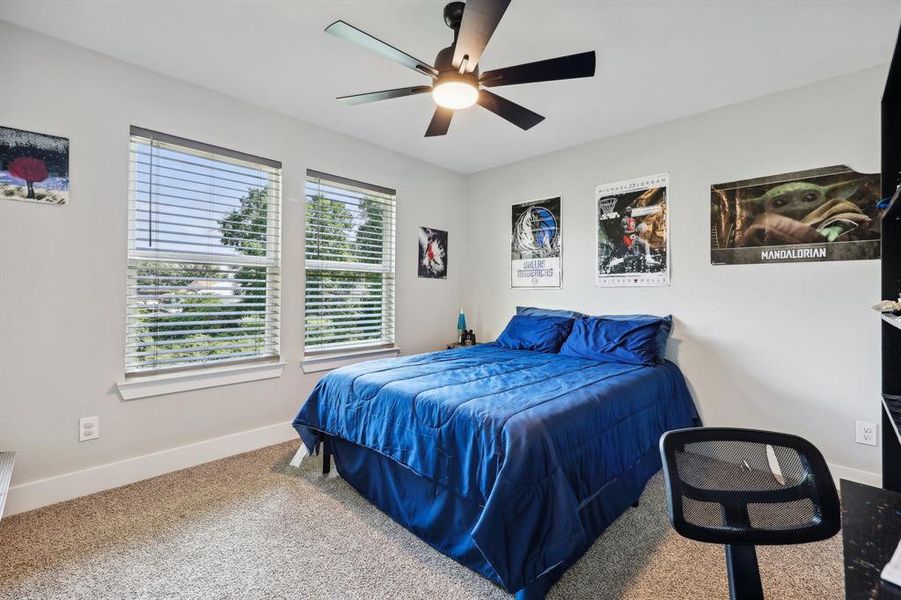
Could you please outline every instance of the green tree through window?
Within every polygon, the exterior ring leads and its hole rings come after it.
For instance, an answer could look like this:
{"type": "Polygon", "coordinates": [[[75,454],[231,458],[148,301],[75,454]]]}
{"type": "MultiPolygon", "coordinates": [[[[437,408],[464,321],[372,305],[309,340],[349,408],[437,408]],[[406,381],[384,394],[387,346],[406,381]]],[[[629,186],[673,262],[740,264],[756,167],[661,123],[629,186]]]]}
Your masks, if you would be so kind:
{"type": "Polygon", "coordinates": [[[277,355],[278,345],[278,239],[279,207],[278,172],[180,147],[151,142],[132,136],[132,213],[133,231],[130,237],[127,353],[127,369],[131,372],[173,367],[200,366],[224,361],[277,355]]]}
{"type": "Polygon", "coordinates": [[[305,348],[311,350],[393,343],[393,200],[393,195],[374,193],[363,184],[355,185],[344,180],[329,180],[308,174],[306,210],[306,241],[305,348]]]}

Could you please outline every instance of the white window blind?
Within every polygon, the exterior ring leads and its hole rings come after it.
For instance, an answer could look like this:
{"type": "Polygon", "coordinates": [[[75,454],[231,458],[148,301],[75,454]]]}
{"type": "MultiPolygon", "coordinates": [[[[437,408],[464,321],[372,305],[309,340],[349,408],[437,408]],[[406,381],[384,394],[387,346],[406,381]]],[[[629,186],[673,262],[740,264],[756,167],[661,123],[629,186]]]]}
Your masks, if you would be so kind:
{"type": "Polygon", "coordinates": [[[127,306],[126,375],[132,375],[169,369],[194,368],[234,362],[276,358],[279,350],[280,163],[135,127],[131,128],[130,148],[129,223],[127,306]]]}
{"type": "Polygon", "coordinates": [[[395,191],[389,189],[314,171],[308,171],[306,183],[305,298],[305,352],[332,351],[394,344],[395,191]]]}

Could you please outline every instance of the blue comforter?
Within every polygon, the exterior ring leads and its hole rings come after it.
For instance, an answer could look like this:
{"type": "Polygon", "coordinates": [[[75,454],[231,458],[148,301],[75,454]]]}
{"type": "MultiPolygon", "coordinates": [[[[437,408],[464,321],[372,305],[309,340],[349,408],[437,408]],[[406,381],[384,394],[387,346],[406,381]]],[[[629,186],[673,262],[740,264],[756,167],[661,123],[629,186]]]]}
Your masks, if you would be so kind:
{"type": "Polygon", "coordinates": [[[428,480],[484,507],[471,536],[508,591],[518,590],[567,559],[587,541],[578,512],[611,482],[657,446],[663,431],[693,425],[697,415],[681,373],[672,362],[653,367],[608,363],[554,354],[510,350],[491,344],[474,347],[356,364],[333,371],[319,382],[293,422],[307,448],[313,452],[323,433],[366,447],[394,460],[428,480]]]}

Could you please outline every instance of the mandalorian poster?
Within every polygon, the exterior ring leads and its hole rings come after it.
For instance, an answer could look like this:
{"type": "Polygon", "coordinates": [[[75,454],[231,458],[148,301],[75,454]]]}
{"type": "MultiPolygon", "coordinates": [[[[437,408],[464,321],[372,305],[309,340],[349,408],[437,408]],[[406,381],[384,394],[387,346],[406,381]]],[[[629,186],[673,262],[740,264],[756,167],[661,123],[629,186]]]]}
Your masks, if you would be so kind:
{"type": "Polygon", "coordinates": [[[880,197],[880,175],[859,173],[846,166],[834,166],[711,186],[711,263],[717,265],[876,259],[880,257],[880,220],[877,207],[880,197]]]}
{"type": "Polygon", "coordinates": [[[660,174],[597,186],[595,195],[597,214],[597,262],[596,285],[605,287],[618,286],[657,286],[670,284],[670,259],[668,245],[668,199],[669,173],[660,174]]]}

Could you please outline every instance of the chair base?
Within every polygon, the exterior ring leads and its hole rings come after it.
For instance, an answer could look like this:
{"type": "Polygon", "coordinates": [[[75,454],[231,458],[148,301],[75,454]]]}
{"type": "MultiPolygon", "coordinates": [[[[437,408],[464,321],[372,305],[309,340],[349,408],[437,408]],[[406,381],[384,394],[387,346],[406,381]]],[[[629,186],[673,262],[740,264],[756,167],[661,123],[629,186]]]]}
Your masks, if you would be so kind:
{"type": "Polygon", "coordinates": [[[763,600],[763,592],[755,546],[749,545],[726,545],[725,549],[727,569],[730,593],[730,600],[763,600]]]}

